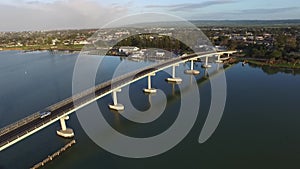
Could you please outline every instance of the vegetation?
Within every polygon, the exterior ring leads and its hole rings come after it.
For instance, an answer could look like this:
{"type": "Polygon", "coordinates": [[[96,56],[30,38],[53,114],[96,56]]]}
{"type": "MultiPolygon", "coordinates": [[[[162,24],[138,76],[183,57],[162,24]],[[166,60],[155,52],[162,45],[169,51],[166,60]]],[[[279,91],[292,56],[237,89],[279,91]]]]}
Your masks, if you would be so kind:
{"type": "MultiPolygon", "coordinates": [[[[190,53],[193,52],[190,48],[183,43],[169,36],[162,35],[153,33],[136,35],[130,36],[130,32],[120,28],[120,30],[104,30],[97,33],[97,37],[94,39],[87,39],[95,34],[96,30],[74,30],[56,31],[16,32],[8,32],[0,33],[0,49],[7,50],[69,50],[73,51],[82,49],[83,44],[90,44],[91,50],[96,50],[99,43],[113,42],[121,38],[124,34],[129,35],[127,38],[117,43],[109,52],[110,54],[123,55],[117,51],[120,46],[135,46],[141,48],[155,48],[170,51],[176,54],[190,53]]],[[[226,47],[229,50],[238,50],[242,52],[237,56],[243,60],[247,60],[253,64],[274,66],[275,67],[280,67],[299,68],[300,60],[300,26],[294,25],[293,26],[267,27],[254,26],[250,27],[204,27],[200,28],[207,36],[209,38],[213,45],[226,47]],[[263,59],[259,61],[256,59],[263,59]]]]}
{"type": "Polygon", "coordinates": [[[279,67],[300,68],[300,26],[295,26],[293,27],[269,27],[263,28],[259,27],[245,28],[236,28],[213,30],[210,29],[205,32],[210,36],[212,42],[216,45],[227,46],[231,50],[238,50],[242,52],[240,56],[244,59],[251,60],[250,62],[253,64],[262,65],[267,65],[275,67],[279,67]],[[257,58],[262,59],[261,61],[256,60],[257,58]]]}
{"type": "Polygon", "coordinates": [[[58,45],[54,47],[50,45],[35,45],[33,46],[28,46],[12,47],[6,47],[1,49],[6,50],[21,50],[28,51],[45,50],[53,50],[70,51],[80,51],[83,47],[85,45],[58,45]]]}
{"type": "Polygon", "coordinates": [[[44,31],[22,32],[0,32],[0,49],[5,50],[54,50],[52,49],[61,50],[68,50],[75,51],[80,50],[84,46],[82,43],[86,43],[88,37],[92,36],[95,30],[67,30],[63,31],[44,31]]]}
{"type": "Polygon", "coordinates": [[[121,46],[135,46],[141,49],[146,48],[153,48],[160,49],[172,52],[176,54],[191,53],[194,51],[180,41],[169,36],[161,35],[152,33],[150,34],[142,34],[131,36],[117,43],[109,53],[114,53],[111,51],[116,51],[121,46]]]}

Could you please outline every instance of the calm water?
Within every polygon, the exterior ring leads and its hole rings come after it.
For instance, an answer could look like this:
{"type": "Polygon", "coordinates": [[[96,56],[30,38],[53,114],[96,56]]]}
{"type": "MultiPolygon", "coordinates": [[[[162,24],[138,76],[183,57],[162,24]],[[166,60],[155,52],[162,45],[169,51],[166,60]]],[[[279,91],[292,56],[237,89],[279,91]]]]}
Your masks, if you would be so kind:
{"type": "MultiPolygon", "coordinates": [[[[93,143],[83,131],[74,113],[67,122],[68,126],[74,129],[77,144],[62,155],[46,165],[45,169],[88,168],[122,169],[185,168],[267,168],[300,168],[300,125],[299,96],[300,76],[286,73],[266,73],[260,68],[251,67],[238,64],[226,70],[227,86],[227,102],[222,119],[217,129],[210,139],[203,144],[198,144],[198,138],[207,115],[210,104],[210,82],[203,79],[204,70],[197,76],[201,98],[199,114],[196,123],[186,138],[179,144],[171,150],[158,156],[142,159],[129,159],[110,154],[93,143]]],[[[4,126],[70,96],[72,92],[72,74],[77,54],[40,52],[26,53],[18,51],[0,52],[0,127],[4,126]]],[[[29,168],[66,144],[69,140],[58,137],[55,132],[61,127],[57,122],[0,153],[0,169],[18,169],[29,168]]],[[[112,102],[110,95],[99,100],[98,104],[108,122],[122,132],[126,134],[141,137],[146,137],[160,133],[172,125],[177,116],[176,110],[180,107],[180,95],[177,87],[167,83],[163,80],[169,75],[162,71],[153,78],[153,86],[162,89],[168,97],[168,103],[165,112],[154,122],[140,126],[129,122],[123,119],[117,114],[109,111],[107,105],[112,102]]],[[[146,84],[146,79],[130,85],[130,97],[133,104],[138,110],[146,110],[149,106],[149,98],[142,91],[146,84]]],[[[117,57],[106,57],[99,69],[100,75],[96,77],[96,82],[102,82],[111,78],[115,68],[122,60],[117,57]]],[[[185,90],[188,90],[190,76],[182,74],[188,65],[182,65],[177,70],[178,74],[184,81],[181,85],[185,86],[185,90]]],[[[135,62],[126,60],[128,67],[140,67],[151,64],[153,62],[135,62]]],[[[91,61],[99,56],[90,56],[91,61]]],[[[215,64],[211,71],[216,69],[215,64]]]]}

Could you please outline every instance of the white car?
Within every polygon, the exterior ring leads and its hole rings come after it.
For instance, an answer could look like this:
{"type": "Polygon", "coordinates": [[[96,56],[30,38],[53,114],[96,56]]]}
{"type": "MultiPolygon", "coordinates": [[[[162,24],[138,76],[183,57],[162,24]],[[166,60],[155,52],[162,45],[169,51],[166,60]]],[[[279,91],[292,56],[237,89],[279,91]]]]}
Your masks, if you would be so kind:
{"type": "Polygon", "coordinates": [[[50,111],[44,111],[46,112],[41,112],[40,114],[40,118],[44,118],[52,114],[51,113],[50,111]]]}

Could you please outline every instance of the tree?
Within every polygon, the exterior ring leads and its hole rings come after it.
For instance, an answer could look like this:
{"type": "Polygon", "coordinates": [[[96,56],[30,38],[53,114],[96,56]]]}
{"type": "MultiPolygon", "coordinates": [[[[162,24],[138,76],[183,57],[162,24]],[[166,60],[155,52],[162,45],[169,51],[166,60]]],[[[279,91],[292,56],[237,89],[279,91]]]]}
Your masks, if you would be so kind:
{"type": "Polygon", "coordinates": [[[294,51],[298,50],[297,49],[297,39],[294,37],[287,37],[286,40],[285,51],[289,52],[294,51]]]}
{"type": "Polygon", "coordinates": [[[271,53],[269,56],[271,58],[281,58],[282,56],[282,52],[276,49],[277,50],[275,50],[272,52],[271,53]]]}

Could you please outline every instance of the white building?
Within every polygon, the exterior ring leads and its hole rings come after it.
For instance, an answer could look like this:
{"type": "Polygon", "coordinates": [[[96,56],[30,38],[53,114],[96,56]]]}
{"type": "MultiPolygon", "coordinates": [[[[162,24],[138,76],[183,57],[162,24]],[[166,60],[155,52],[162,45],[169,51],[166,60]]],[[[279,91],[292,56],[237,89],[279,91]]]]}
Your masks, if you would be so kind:
{"type": "Polygon", "coordinates": [[[56,46],[58,42],[61,42],[57,39],[58,38],[52,40],[52,46],[56,46]]]}
{"type": "Polygon", "coordinates": [[[79,41],[74,41],[74,45],[86,45],[91,43],[86,40],[81,40],[79,41]]]}
{"type": "Polygon", "coordinates": [[[165,56],[165,52],[163,51],[157,51],[156,54],[157,57],[164,57],[165,56]]]}
{"type": "Polygon", "coordinates": [[[119,48],[119,52],[125,52],[123,53],[128,54],[136,52],[140,50],[138,47],[130,46],[122,46],[119,48]]]}

